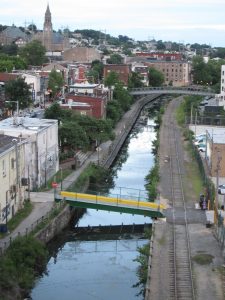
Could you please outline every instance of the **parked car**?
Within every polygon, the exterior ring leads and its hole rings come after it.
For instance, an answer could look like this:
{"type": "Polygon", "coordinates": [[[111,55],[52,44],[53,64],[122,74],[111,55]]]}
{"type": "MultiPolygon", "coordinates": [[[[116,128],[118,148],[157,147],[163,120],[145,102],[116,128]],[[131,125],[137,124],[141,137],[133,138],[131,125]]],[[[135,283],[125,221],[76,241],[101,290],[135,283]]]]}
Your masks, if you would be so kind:
{"type": "Polygon", "coordinates": [[[206,150],[206,145],[204,144],[198,144],[197,147],[199,152],[205,152],[206,150]]]}
{"type": "Polygon", "coordinates": [[[195,141],[201,140],[202,139],[206,139],[206,134],[199,134],[201,135],[196,135],[195,137],[195,141]]]}
{"type": "Polygon", "coordinates": [[[218,186],[218,194],[225,194],[225,184],[222,184],[218,186]]]}
{"type": "Polygon", "coordinates": [[[197,145],[202,144],[206,144],[206,139],[204,136],[203,138],[196,140],[195,140],[194,144],[197,145]]]}

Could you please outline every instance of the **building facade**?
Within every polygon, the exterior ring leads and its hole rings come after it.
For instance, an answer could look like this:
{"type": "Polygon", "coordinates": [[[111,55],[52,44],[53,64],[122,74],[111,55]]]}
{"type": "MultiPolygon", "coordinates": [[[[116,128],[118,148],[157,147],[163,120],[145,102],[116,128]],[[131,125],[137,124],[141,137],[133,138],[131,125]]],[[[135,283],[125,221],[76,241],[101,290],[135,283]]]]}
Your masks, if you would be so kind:
{"type": "Polygon", "coordinates": [[[109,74],[110,72],[114,72],[118,74],[119,80],[123,82],[126,86],[128,85],[129,77],[129,76],[131,72],[131,66],[127,64],[107,64],[109,65],[104,65],[103,75],[105,79],[109,74]]]}
{"type": "Polygon", "coordinates": [[[155,69],[163,73],[164,77],[164,83],[167,85],[171,85],[177,87],[184,86],[188,86],[190,83],[190,69],[191,71],[190,65],[188,62],[180,61],[153,61],[149,62],[146,62],[146,65],[155,69]]]}
{"type": "Polygon", "coordinates": [[[13,217],[18,210],[22,208],[25,198],[25,189],[28,187],[23,184],[24,182],[26,165],[25,162],[25,140],[20,138],[15,138],[11,136],[0,134],[0,180],[1,184],[0,203],[0,226],[6,225],[9,220],[13,217]]]}
{"type": "Polygon", "coordinates": [[[30,188],[35,189],[43,185],[46,185],[47,181],[59,170],[58,145],[58,120],[53,120],[43,119],[24,117],[19,117],[15,118],[8,118],[4,120],[0,121],[0,130],[3,134],[13,136],[17,138],[24,138],[27,142],[25,146],[25,153],[26,157],[25,168],[25,177],[29,177],[30,181],[30,188]]]}

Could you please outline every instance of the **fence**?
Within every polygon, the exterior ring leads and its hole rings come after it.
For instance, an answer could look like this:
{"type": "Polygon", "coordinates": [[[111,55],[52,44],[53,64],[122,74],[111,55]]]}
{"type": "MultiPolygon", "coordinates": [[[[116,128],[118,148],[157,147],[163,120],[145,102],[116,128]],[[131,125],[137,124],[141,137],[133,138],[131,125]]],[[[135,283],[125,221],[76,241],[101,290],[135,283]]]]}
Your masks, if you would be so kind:
{"type": "Polygon", "coordinates": [[[218,217],[218,223],[216,229],[216,236],[220,244],[223,255],[224,258],[225,256],[225,231],[224,216],[221,215],[221,213],[218,217]]]}
{"type": "Polygon", "coordinates": [[[214,207],[215,189],[214,185],[211,179],[209,178],[208,173],[207,166],[204,162],[197,148],[193,143],[191,136],[189,139],[189,143],[191,146],[192,153],[198,165],[200,173],[206,189],[206,195],[205,195],[210,202],[210,208],[212,208],[214,207]]]}
{"type": "Polygon", "coordinates": [[[25,228],[25,230],[12,233],[1,240],[0,238],[0,256],[2,256],[5,252],[7,249],[15,239],[21,236],[26,236],[31,233],[35,233],[35,232],[41,224],[44,226],[45,222],[49,220],[55,216],[57,211],[60,211],[62,207],[64,204],[61,200],[59,203],[55,204],[55,206],[43,216],[42,217],[38,219],[29,226],[25,228]]]}

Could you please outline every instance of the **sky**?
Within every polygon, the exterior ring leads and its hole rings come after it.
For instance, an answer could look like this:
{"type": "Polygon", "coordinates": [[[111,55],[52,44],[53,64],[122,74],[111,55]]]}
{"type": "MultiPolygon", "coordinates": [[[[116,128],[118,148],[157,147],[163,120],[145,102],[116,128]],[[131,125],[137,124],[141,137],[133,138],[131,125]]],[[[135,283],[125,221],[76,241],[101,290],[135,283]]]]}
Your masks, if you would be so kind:
{"type": "Polygon", "coordinates": [[[53,29],[56,30],[68,27],[72,31],[76,29],[90,29],[99,30],[116,37],[119,35],[126,35],[136,40],[149,40],[153,39],[174,42],[207,44],[212,46],[225,47],[225,17],[224,0],[158,0],[154,1],[150,0],[81,0],[40,0],[36,1],[32,0],[0,0],[0,24],[22,26],[28,25],[33,22],[39,30],[43,28],[44,16],[48,2],[52,16],[53,29]]]}

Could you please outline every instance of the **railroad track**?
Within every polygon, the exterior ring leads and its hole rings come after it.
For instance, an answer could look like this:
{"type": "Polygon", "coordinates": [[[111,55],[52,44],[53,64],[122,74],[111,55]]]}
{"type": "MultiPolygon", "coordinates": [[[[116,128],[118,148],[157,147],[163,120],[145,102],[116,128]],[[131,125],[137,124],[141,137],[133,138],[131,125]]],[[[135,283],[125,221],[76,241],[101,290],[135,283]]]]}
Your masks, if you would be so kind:
{"type": "Polygon", "coordinates": [[[170,157],[169,161],[170,167],[171,191],[171,204],[173,208],[172,219],[172,224],[170,224],[170,241],[171,241],[169,253],[170,284],[169,289],[170,294],[168,299],[173,300],[196,300],[193,279],[193,275],[191,259],[190,239],[189,234],[185,199],[183,190],[181,160],[181,147],[179,143],[180,140],[174,121],[170,121],[169,132],[169,149],[170,157]],[[181,224],[179,216],[181,212],[184,216],[182,224],[181,224]]]}

